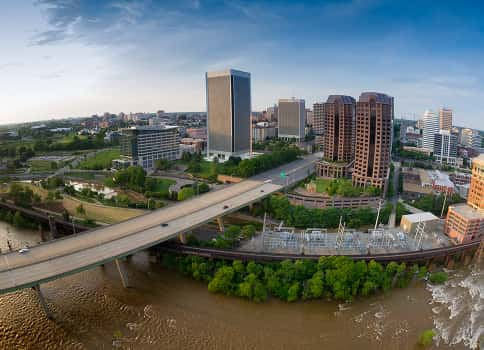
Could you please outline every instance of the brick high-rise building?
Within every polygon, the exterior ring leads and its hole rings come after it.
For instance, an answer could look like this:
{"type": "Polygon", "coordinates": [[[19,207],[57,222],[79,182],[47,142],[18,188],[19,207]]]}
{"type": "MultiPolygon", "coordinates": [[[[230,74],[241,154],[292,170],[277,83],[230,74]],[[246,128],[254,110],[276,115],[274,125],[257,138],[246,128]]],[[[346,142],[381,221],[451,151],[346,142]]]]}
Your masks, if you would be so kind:
{"type": "Polygon", "coordinates": [[[326,128],[324,140],[324,158],[329,161],[349,162],[353,159],[354,141],[354,130],[356,101],[353,97],[342,95],[330,95],[327,100],[323,105],[323,111],[326,128]]]}
{"type": "Polygon", "coordinates": [[[478,157],[473,159],[473,163],[471,182],[469,191],[467,204],[459,204],[449,206],[445,224],[445,233],[450,237],[454,239],[459,243],[466,243],[474,240],[478,240],[484,238],[484,153],[478,157]]]}
{"type": "Polygon", "coordinates": [[[355,160],[352,178],[353,185],[362,186],[366,187],[370,185],[383,189],[387,179],[390,162],[393,128],[394,102],[393,98],[385,94],[373,92],[364,92],[360,96],[356,106],[356,129],[355,160]]]}

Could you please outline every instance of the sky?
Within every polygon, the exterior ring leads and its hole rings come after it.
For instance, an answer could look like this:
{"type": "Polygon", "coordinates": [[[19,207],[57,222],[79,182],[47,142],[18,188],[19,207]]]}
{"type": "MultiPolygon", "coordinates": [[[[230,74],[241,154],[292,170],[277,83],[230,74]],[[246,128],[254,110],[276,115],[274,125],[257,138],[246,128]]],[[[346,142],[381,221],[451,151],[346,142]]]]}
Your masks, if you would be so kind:
{"type": "Polygon", "coordinates": [[[357,98],[362,91],[379,91],[395,97],[395,116],[416,119],[427,109],[436,110],[443,106],[454,108],[454,124],[484,130],[484,3],[480,1],[381,0],[283,1],[203,0],[105,0],[1,0],[0,8],[0,124],[56,118],[85,116],[107,112],[205,111],[205,71],[232,68],[251,72],[252,88],[252,109],[258,112],[274,104],[280,98],[296,97],[305,99],[307,108],[315,102],[325,101],[329,94],[347,94],[357,98]]]}

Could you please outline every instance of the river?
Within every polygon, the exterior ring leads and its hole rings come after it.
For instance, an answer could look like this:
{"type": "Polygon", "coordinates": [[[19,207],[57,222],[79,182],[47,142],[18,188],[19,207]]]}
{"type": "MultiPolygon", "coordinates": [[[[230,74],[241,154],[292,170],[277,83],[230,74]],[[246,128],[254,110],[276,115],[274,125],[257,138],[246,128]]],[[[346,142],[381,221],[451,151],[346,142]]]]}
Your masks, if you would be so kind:
{"type": "MultiPolygon", "coordinates": [[[[132,288],[124,289],[115,268],[112,264],[41,285],[45,298],[55,317],[55,322],[45,319],[34,290],[24,290],[0,296],[0,349],[268,349],[420,349],[416,344],[420,333],[429,327],[438,329],[438,349],[466,349],[476,344],[479,334],[484,337],[484,265],[481,271],[462,268],[451,272],[451,277],[445,286],[431,287],[419,282],[404,289],[395,289],[386,294],[358,300],[349,305],[326,301],[299,302],[291,304],[272,299],[262,304],[258,304],[237,298],[209,293],[205,284],[185,277],[149,262],[147,254],[139,253],[127,264],[132,288]]],[[[7,236],[15,248],[38,241],[38,232],[17,229],[0,222],[0,246],[5,249],[7,236]]]]}

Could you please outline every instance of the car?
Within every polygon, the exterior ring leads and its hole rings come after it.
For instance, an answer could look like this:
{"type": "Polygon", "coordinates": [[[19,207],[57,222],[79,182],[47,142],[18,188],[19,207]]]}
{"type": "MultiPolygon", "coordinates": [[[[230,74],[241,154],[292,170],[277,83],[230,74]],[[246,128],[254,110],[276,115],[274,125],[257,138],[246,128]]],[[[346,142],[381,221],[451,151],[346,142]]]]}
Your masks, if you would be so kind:
{"type": "Polygon", "coordinates": [[[227,205],[225,205],[224,204],[223,209],[227,209],[230,207],[227,205]]]}
{"type": "Polygon", "coordinates": [[[266,192],[262,189],[259,191],[262,193],[266,192]]]}
{"type": "Polygon", "coordinates": [[[168,223],[163,223],[162,222],[161,227],[167,227],[168,225],[168,223]]]}
{"type": "Polygon", "coordinates": [[[272,179],[267,179],[269,180],[265,180],[264,183],[272,183],[272,179]]]}
{"type": "Polygon", "coordinates": [[[22,254],[29,252],[29,248],[27,247],[23,248],[22,248],[18,251],[21,255],[22,254]]]}

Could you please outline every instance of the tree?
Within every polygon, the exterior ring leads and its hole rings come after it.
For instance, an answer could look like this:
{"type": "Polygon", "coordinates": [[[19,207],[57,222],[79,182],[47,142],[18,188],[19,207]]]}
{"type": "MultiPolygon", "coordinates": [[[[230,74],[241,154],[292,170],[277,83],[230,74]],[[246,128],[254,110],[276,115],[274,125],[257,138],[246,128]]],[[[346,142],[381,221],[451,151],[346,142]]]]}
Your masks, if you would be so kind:
{"type": "Polygon", "coordinates": [[[86,213],[85,209],[81,203],[80,205],[76,207],[76,212],[81,215],[85,215],[86,213]]]}
{"type": "Polygon", "coordinates": [[[252,225],[244,225],[242,229],[242,236],[247,239],[249,239],[253,237],[255,235],[256,231],[255,227],[252,225]]]}
{"type": "Polygon", "coordinates": [[[193,188],[189,187],[185,187],[180,190],[177,195],[177,199],[178,201],[182,201],[192,197],[195,195],[195,192],[193,188]]]}
{"type": "Polygon", "coordinates": [[[173,165],[173,162],[170,161],[165,159],[159,159],[155,161],[155,165],[156,169],[161,170],[166,170],[170,169],[173,165]]]}
{"type": "Polygon", "coordinates": [[[14,215],[12,220],[12,224],[16,227],[25,227],[26,225],[26,221],[23,217],[20,212],[16,211],[14,215]]]}

